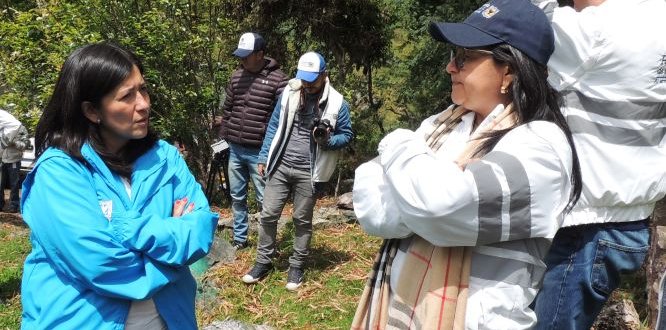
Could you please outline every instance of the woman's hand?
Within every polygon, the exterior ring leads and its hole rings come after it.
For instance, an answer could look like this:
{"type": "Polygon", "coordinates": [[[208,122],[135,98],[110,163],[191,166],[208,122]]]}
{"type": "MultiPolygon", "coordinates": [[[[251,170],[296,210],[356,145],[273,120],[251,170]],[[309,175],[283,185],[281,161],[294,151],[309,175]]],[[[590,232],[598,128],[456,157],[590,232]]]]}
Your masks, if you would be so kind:
{"type": "Polygon", "coordinates": [[[193,209],[195,205],[193,204],[195,203],[186,204],[188,203],[188,199],[189,198],[185,197],[184,198],[176,200],[174,203],[173,207],[172,216],[175,217],[179,217],[186,214],[190,213],[193,209]]]}

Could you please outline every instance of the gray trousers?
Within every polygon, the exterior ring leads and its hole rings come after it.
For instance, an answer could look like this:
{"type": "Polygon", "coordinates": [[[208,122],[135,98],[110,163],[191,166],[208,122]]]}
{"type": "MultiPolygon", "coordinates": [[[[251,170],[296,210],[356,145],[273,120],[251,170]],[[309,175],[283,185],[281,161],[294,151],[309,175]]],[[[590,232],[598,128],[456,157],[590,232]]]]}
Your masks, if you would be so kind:
{"type": "Polygon", "coordinates": [[[259,239],[257,251],[257,262],[266,264],[271,263],[271,257],[276,254],[276,246],[277,224],[290,193],[293,192],[293,219],[295,230],[294,251],[289,260],[290,267],[303,268],[306,259],[309,254],[312,234],[312,223],[313,211],[316,199],[313,190],[310,173],[279,165],[275,172],[266,183],[264,192],[259,231],[259,239]]]}

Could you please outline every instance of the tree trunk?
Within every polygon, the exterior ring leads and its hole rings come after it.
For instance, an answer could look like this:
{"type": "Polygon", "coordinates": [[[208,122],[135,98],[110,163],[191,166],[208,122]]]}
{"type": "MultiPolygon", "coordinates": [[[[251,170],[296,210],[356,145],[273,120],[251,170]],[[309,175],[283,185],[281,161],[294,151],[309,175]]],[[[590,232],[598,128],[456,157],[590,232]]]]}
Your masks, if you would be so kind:
{"type": "Polygon", "coordinates": [[[646,266],[648,300],[650,324],[654,326],[656,323],[658,308],[657,302],[659,290],[659,282],[661,277],[666,269],[666,199],[662,199],[657,205],[654,212],[651,223],[651,246],[646,266]]]}

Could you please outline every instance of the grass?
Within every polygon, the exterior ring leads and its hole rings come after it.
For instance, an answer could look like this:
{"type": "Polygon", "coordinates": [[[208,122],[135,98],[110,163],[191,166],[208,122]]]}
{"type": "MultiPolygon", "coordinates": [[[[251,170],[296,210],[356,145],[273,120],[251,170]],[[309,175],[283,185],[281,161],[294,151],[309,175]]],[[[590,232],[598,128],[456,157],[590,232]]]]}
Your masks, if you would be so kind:
{"type": "Polygon", "coordinates": [[[20,296],[20,283],[22,272],[23,261],[31,249],[28,239],[28,230],[21,226],[20,218],[9,215],[0,215],[0,329],[18,329],[20,326],[21,313],[20,296]]]}
{"type": "MultiPolygon", "coordinates": [[[[203,287],[200,291],[197,315],[200,326],[205,326],[216,320],[234,319],[254,324],[264,324],[280,329],[348,329],[375,253],[380,244],[380,240],[366,236],[357,224],[348,224],[314,231],[310,260],[305,275],[305,282],[298,292],[290,292],[285,289],[288,261],[293,241],[293,226],[289,223],[278,238],[280,255],[275,262],[276,270],[257,285],[249,286],[239,280],[254,263],[256,242],[256,233],[251,237],[252,247],[239,252],[235,263],[216,266],[207,273],[203,287]]],[[[23,261],[29,252],[28,229],[23,226],[19,217],[9,218],[0,213],[0,329],[19,329],[21,316],[20,289],[23,261]]],[[[222,233],[228,237],[229,229],[222,233]]],[[[229,210],[219,210],[225,214],[229,210]]]]}
{"type": "MultiPolygon", "coordinates": [[[[230,264],[215,265],[204,277],[198,300],[197,316],[201,328],[215,321],[231,319],[253,324],[263,324],[279,329],[349,329],[358,299],[362,292],[366,277],[380,243],[379,239],[366,235],[357,224],[347,224],[314,231],[310,261],[307,266],[304,285],[296,292],[289,292],[285,288],[289,257],[292,251],[293,227],[289,222],[278,237],[280,255],[275,260],[276,268],[267,278],[255,285],[246,285],[239,280],[253,265],[256,253],[256,233],[250,237],[252,247],[238,252],[236,260],[230,264]]],[[[23,260],[29,251],[28,230],[23,226],[19,217],[0,213],[0,329],[19,329],[21,316],[20,283],[23,260]]],[[[614,292],[614,296],[632,299],[643,323],[642,329],[647,329],[644,272],[639,272],[624,279],[622,287],[614,292]]],[[[228,209],[221,209],[222,217],[229,217],[228,209]]],[[[222,232],[223,239],[229,239],[229,229],[222,232]]]]}
{"type": "MultiPolygon", "coordinates": [[[[349,329],[358,299],[362,292],[367,274],[371,266],[374,255],[380,244],[380,240],[366,235],[357,224],[349,224],[315,231],[313,236],[311,256],[306,269],[304,285],[296,292],[290,292],[285,289],[288,259],[292,251],[293,226],[288,224],[282,232],[279,247],[280,254],[274,262],[276,269],[263,280],[254,285],[246,285],[239,280],[253,265],[256,253],[254,248],[240,251],[234,264],[222,265],[211,270],[205,280],[213,286],[221,288],[216,299],[217,307],[213,306],[200,308],[198,314],[200,325],[206,325],[215,320],[235,319],[254,324],[264,324],[280,329],[349,329]]],[[[256,246],[256,235],[251,238],[252,246],[256,246]]]]}

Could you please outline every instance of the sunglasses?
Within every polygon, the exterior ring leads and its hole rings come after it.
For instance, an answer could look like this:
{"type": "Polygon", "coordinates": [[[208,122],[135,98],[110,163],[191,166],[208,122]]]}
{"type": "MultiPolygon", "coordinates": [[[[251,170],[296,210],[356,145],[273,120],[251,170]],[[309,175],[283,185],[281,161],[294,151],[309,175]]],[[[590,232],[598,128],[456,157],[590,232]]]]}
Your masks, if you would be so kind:
{"type": "Polygon", "coordinates": [[[462,47],[456,47],[455,50],[451,50],[450,55],[450,62],[454,62],[453,63],[457,69],[457,70],[461,70],[464,66],[466,60],[476,58],[480,56],[487,55],[493,55],[493,51],[478,49],[470,49],[462,47]],[[471,54],[477,54],[475,56],[471,54]]]}

